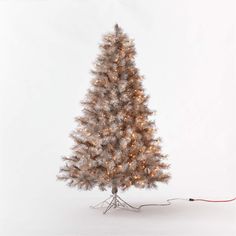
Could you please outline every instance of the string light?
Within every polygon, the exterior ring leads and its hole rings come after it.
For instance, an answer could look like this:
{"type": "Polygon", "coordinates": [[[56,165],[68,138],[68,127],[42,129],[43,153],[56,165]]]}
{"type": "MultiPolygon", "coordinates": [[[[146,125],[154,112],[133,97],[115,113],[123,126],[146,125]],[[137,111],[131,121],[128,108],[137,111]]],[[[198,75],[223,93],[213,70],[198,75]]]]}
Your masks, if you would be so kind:
{"type": "Polygon", "coordinates": [[[156,176],[156,173],[152,173],[151,175],[152,177],[156,176]]]}

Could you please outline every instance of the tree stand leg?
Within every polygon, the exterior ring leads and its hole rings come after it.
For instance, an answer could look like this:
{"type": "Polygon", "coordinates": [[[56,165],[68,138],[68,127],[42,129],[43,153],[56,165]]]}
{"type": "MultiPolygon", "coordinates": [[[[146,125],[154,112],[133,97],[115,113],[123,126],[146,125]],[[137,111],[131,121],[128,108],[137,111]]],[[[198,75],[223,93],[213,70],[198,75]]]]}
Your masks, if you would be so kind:
{"type": "Polygon", "coordinates": [[[113,187],[112,190],[112,195],[108,198],[92,207],[93,208],[95,209],[100,208],[106,207],[105,211],[102,213],[105,214],[112,208],[123,208],[131,210],[139,210],[139,209],[131,205],[125,201],[117,194],[118,190],[117,187],[113,187]]]}

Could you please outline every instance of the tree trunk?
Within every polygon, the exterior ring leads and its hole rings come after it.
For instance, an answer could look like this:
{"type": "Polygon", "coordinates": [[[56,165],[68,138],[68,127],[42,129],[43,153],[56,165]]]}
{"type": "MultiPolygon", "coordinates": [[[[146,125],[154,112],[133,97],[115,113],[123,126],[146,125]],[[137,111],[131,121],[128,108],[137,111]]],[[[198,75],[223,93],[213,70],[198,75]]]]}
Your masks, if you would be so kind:
{"type": "Polygon", "coordinates": [[[113,186],[112,189],[112,194],[116,194],[118,191],[117,187],[115,186],[113,186]]]}

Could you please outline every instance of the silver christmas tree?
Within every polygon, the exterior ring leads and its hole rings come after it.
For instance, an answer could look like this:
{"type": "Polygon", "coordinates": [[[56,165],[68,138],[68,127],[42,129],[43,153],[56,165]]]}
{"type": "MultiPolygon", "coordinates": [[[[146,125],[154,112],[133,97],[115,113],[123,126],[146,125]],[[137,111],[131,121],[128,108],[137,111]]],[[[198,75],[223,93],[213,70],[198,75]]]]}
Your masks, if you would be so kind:
{"type": "Polygon", "coordinates": [[[143,77],[139,75],[138,69],[135,66],[134,57],[136,53],[133,42],[127,36],[117,24],[113,33],[105,34],[101,47],[101,53],[97,59],[96,65],[93,71],[92,86],[89,90],[84,101],[82,101],[83,108],[83,115],[75,119],[78,124],[76,129],[71,135],[75,144],[72,149],[73,151],[71,155],[67,157],[63,157],[65,164],[60,170],[58,179],[67,181],[69,186],[89,190],[96,186],[103,190],[108,187],[112,188],[112,193],[116,194],[118,189],[127,190],[131,185],[140,188],[149,188],[156,187],[158,182],[163,182],[167,183],[170,177],[169,173],[163,171],[170,166],[163,161],[167,155],[162,154],[160,145],[161,139],[155,136],[156,129],[154,122],[148,118],[155,112],[147,108],[148,96],[144,94],[144,90],[142,84],[143,77]]]}

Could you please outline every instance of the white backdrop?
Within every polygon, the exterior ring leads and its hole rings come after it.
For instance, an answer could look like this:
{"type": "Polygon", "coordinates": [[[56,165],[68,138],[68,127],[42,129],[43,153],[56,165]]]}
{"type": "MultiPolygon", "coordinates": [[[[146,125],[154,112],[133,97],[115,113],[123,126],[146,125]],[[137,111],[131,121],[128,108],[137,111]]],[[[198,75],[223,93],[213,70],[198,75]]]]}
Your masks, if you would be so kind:
{"type": "Polygon", "coordinates": [[[198,197],[215,199],[230,198],[235,195],[236,139],[236,106],[235,57],[236,53],[235,34],[235,1],[220,0],[177,1],[139,0],[68,1],[0,1],[0,177],[0,232],[2,236],[55,235],[77,236],[92,235],[217,235],[235,235],[236,212],[235,203],[217,204],[206,204],[194,202],[177,202],[167,208],[145,208],[139,213],[123,211],[113,211],[104,216],[100,212],[87,207],[106,198],[110,193],[95,189],[91,191],[80,191],[69,188],[62,182],[56,181],[56,175],[62,163],[61,156],[69,154],[72,141],[67,135],[75,128],[74,117],[81,114],[80,102],[84,97],[90,85],[90,71],[99,51],[98,46],[104,33],[112,30],[116,22],[135,40],[137,54],[136,63],[145,78],[144,83],[146,93],[150,95],[150,108],[157,110],[156,120],[159,131],[158,135],[163,138],[163,149],[169,156],[172,178],[168,185],[161,184],[157,190],[144,190],[132,189],[120,195],[134,205],[146,203],[160,202],[170,197],[198,197]]]}

